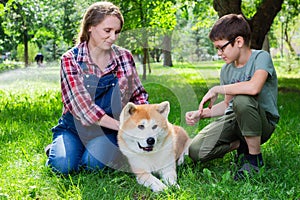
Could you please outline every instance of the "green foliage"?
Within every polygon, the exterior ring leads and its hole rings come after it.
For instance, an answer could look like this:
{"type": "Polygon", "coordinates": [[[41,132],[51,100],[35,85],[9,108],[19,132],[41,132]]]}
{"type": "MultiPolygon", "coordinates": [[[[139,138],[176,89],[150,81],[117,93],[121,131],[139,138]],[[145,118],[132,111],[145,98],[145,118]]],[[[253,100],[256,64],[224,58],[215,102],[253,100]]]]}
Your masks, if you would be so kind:
{"type": "MultiPolygon", "coordinates": [[[[28,46],[28,56],[30,63],[35,62],[34,59],[39,50],[36,44],[32,43],[29,43],[28,46]]],[[[18,61],[22,61],[23,62],[25,61],[24,56],[24,45],[19,44],[17,48],[17,55],[16,57],[18,61]]]]}
{"type": "Polygon", "coordinates": [[[5,62],[0,62],[0,73],[4,72],[5,71],[17,69],[22,67],[22,63],[10,61],[3,61],[5,62]]]}
{"type": "Polygon", "coordinates": [[[218,18],[217,12],[214,10],[212,6],[213,2],[212,0],[208,1],[197,1],[197,2],[193,7],[193,14],[195,15],[196,21],[195,25],[193,27],[194,30],[199,29],[208,29],[210,30],[214,23],[218,18]]]}
{"type": "MultiPolygon", "coordinates": [[[[207,59],[207,55],[214,55],[215,53],[213,46],[207,36],[213,23],[217,20],[218,16],[217,12],[213,9],[213,0],[206,1],[202,0],[194,1],[188,1],[184,0],[176,1],[172,0],[156,1],[147,0],[129,1],[114,0],[113,2],[120,7],[125,19],[125,25],[118,44],[132,50],[133,53],[139,54],[143,54],[143,47],[146,47],[152,55],[156,52],[158,58],[161,53],[162,46],[165,33],[169,30],[173,30],[172,34],[172,58],[175,60],[188,61],[195,60],[197,61],[207,59]]],[[[12,57],[16,55],[17,46],[24,43],[23,38],[26,29],[29,41],[36,44],[40,50],[44,52],[48,60],[56,60],[60,58],[61,54],[74,45],[74,41],[79,30],[80,21],[87,7],[95,1],[89,0],[78,0],[74,1],[66,0],[55,0],[51,1],[41,0],[9,0],[6,5],[0,3],[0,20],[1,24],[0,33],[0,52],[4,53],[9,51],[12,52],[12,57]]],[[[280,15],[285,16],[285,22],[284,26],[287,31],[287,38],[294,47],[298,43],[296,35],[299,25],[295,24],[299,18],[299,0],[292,0],[290,1],[284,1],[280,15]]],[[[251,18],[263,1],[261,0],[242,0],[241,5],[242,11],[247,17],[251,18]]],[[[269,34],[270,43],[273,48],[279,47],[281,23],[275,18],[274,24],[269,34]]]]}
{"type": "Polygon", "coordinates": [[[264,1],[262,0],[243,0],[241,6],[242,11],[246,18],[251,19],[257,11],[257,10],[262,2],[264,1]]]}
{"type": "Polygon", "coordinates": [[[33,34],[35,30],[33,25],[33,21],[37,19],[37,13],[39,13],[39,9],[38,2],[34,0],[25,0],[19,1],[9,0],[5,7],[5,11],[4,18],[7,19],[3,22],[2,26],[4,29],[6,34],[10,36],[13,36],[16,41],[22,43],[23,41],[23,35],[25,31],[27,35],[33,34]]]}
{"type": "MultiPolygon", "coordinates": [[[[52,136],[50,129],[56,124],[62,109],[59,78],[59,64],[55,63],[45,68],[31,68],[15,70],[0,74],[0,199],[121,199],[159,199],[163,200],[198,199],[300,199],[300,185],[296,184],[299,180],[300,126],[299,127],[300,98],[299,73],[292,78],[286,78],[286,74],[279,73],[279,93],[278,104],[281,118],[277,128],[270,141],[262,146],[264,158],[266,165],[262,172],[250,180],[236,182],[232,180],[232,173],[235,169],[230,164],[235,154],[227,154],[223,159],[219,159],[206,163],[193,163],[187,156],[185,163],[177,168],[180,189],[172,188],[157,194],[138,184],[133,174],[120,171],[107,170],[91,173],[83,172],[63,177],[52,173],[50,169],[45,166],[46,157],[43,150],[45,146],[51,142],[52,136]]],[[[217,62],[196,63],[198,64],[177,63],[171,69],[155,65],[152,74],[143,83],[150,96],[150,102],[157,103],[166,100],[170,101],[171,107],[170,122],[183,126],[192,137],[210,121],[204,120],[194,127],[187,127],[184,122],[184,115],[187,110],[196,109],[200,99],[209,88],[218,82],[217,78],[221,63],[217,62]]],[[[283,63],[275,61],[276,67],[283,63]]]]}
{"type": "Polygon", "coordinates": [[[153,9],[153,13],[157,13],[153,16],[152,17],[150,23],[149,22],[150,26],[168,30],[172,30],[175,28],[176,24],[176,16],[175,14],[177,10],[175,6],[171,1],[167,1],[166,3],[161,3],[161,2],[153,9]],[[163,11],[165,12],[160,12],[163,11]]]}

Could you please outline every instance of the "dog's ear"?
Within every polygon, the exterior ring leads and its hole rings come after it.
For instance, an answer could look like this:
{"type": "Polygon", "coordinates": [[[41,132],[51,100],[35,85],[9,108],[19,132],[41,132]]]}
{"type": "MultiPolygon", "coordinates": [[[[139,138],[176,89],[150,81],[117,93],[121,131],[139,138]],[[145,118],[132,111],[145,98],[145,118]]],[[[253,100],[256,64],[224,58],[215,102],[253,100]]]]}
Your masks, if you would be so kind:
{"type": "Polygon", "coordinates": [[[168,101],[165,101],[163,102],[159,104],[158,103],[157,111],[161,114],[162,114],[163,117],[168,118],[168,116],[170,109],[170,105],[168,101]]]}
{"type": "Polygon", "coordinates": [[[136,105],[130,102],[128,103],[127,103],[125,107],[123,109],[120,115],[120,123],[122,123],[128,119],[136,110],[136,105]]]}

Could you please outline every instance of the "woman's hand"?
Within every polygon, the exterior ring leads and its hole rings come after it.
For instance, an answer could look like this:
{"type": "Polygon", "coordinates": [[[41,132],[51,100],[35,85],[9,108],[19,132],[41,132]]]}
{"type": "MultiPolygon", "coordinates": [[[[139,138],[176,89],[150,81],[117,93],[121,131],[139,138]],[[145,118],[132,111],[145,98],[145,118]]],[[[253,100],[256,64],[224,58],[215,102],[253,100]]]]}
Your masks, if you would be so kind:
{"type": "Polygon", "coordinates": [[[101,126],[114,130],[118,131],[119,129],[119,125],[120,125],[119,121],[116,120],[109,116],[105,114],[97,123],[97,125],[101,126]]]}

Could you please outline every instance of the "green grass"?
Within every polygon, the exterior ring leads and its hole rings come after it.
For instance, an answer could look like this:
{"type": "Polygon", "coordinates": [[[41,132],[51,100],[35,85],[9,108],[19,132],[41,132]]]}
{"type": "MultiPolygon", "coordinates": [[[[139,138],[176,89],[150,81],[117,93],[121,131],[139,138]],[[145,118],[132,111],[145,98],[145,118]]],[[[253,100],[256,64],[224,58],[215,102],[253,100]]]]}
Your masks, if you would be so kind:
{"type": "MultiPolygon", "coordinates": [[[[51,140],[52,135],[50,130],[56,123],[61,114],[62,105],[61,101],[58,68],[58,64],[43,69],[37,68],[20,69],[0,74],[0,199],[134,199],[263,199],[300,199],[300,173],[299,169],[300,161],[300,122],[300,95],[299,74],[289,75],[279,74],[279,83],[280,89],[278,102],[281,119],[273,136],[262,148],[266,165],[262,172],[253,179],[240,182],[234,182],[230,171],[234,169],[229,165],[233,158],[233,154],[226,155],[223,159],[219,159],[203,164],[195,164],[187,157],[185,163],[177,169],[180,189],[171,188],[161,193],[156,194],[137,183],[133,174],[120,171],[109,170],[92,173],[83,172],[64,177],[55,175],[45,166],[46,156],[43,149],[51,140]]],[[[209,63],[199,65],[177,64],[171,68],[154,66],[151,73],[143,83],[150,96],[150,103],[156,103],[167,100],[171,103],[170,122],[183,126],[192,137],[203,127],[211,120],[202,120],[197,127],[189,127],[185,125],[184,118],[185,112],[197,108],[199,100],[209,87],[218,83],[217,77],[221,64],[217,62],[209,63]]]]}

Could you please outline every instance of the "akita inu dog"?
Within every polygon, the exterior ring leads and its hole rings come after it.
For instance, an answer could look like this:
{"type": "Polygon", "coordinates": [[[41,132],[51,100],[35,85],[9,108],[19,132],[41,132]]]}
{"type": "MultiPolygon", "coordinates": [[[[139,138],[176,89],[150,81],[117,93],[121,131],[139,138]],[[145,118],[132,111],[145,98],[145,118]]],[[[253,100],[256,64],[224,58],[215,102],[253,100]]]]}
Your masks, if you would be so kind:
{"type": "Polygon", "coordinates": [[[170,108],[169,102],[166,101],[159,104],[152,104],[136,105],[132,103],[128,103],[123,109],[120,115],[120,129],[118,133],[118,143],[121,151],[127,158],[132,171],[136,176],[138,183],[147,187],[149,187],[155,192],[161,191],[168,187],[166,185],[174,185],[179,187],[177,183],[176,160],[178,165],[183,163],[185,154],[187,154],[190,141],[189,137],[183,128],[173,125],[167,121],[170,108]],[[162,182],[151,173],[156,173],[164,181],[162,182]]]}

